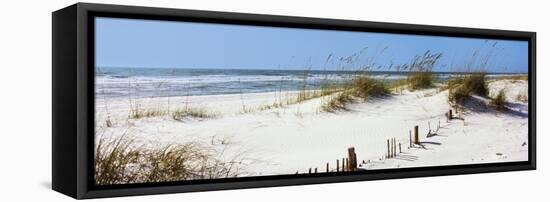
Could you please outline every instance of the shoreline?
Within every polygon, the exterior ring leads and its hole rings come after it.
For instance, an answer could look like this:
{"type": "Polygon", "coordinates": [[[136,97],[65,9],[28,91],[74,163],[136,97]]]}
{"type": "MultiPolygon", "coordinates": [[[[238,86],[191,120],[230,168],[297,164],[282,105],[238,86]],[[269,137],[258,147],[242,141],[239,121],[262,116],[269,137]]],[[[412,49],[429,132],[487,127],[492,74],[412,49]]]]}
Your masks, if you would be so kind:
{"type": "MultiPolygon", "coordinates": [[[[282,91],[301,91],[305,83],[310,90],[318,90],[322,88],[321,84],[324,82],[329,83],[336,83],[349,80],[348,76],[352,76],[352,74],[340,75],[336,74],[325,76],[327,75],[308,73],[308,77],[305,81],[302,74],[298,75],[239,75],[224,75],[224,79],[220,78],[219,75],[202,75],[200,79],[190,80],[190,76],[171,77],[161,76],[139,76],[123,77],[115,76],[112,78],[96,77],[96,96],[112,99],[126,99],[129,95],[137,98],[160,97],[204,96],[259,93],[268,93],[282,91]],[[142,91],[131,90],[135,88],[145,89],[142,91]],[[121,93],[133,91],[131,94],[121,93]]],[[[407,79],[408,72],[394,73],[390,74],[384,73],[378,73],[370,74],[371,77],[389,83],[407,79]]],[[[527,77],[527,74],[520,74],[503,73],[499,74],[487,74],[487,81],[518,77],[527,77]]],[[[445,82],[451,77],[465,75],[460,74],[434,73],[434,82],[445,82]]]]}

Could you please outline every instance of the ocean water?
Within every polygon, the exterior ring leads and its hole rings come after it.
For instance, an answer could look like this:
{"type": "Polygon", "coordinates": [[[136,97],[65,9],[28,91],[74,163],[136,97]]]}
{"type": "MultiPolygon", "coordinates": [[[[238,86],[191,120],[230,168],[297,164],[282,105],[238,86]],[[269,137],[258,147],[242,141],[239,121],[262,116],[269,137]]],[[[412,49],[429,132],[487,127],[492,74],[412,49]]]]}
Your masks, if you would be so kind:
{"type": "MultiPolygon", "coordinates": [[[[187,96],[225,94],[252,93],[297,90],[303,89],[305,84],[307,89],[320,89],[322,81],[335,82],[341,82],[353,77],[357,72],[345,71],[316,71],[312,70],[305,74],[303,70],[242,70],[220,69],[179,69],[157,68],[96,68],[95,75],[95,90],[96,96],[107,97],[127,97],[131,95],[133,98],[144,97],[187,96]]],[[[401,72],[370,72],[369,74],[376,78],[383,79],[390,81],[407,77],[407,73],[401,72]]],[[[449,77],[450,73],[434,73],[438,79],[444,80],[449,77]]]]}

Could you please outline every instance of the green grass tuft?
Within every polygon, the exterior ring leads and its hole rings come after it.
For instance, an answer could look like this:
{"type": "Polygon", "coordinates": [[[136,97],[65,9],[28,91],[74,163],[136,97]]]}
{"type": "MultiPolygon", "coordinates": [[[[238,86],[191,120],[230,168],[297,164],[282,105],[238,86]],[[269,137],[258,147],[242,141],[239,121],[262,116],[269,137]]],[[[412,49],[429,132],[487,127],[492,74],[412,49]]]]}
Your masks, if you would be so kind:
{"type": "Polygon", "coordinates": [[[448,99],[450,102],[454,102],[454,103],[462,105],[470,95],[470,91],[462,85],[458,85],[457,87],[449,88],[449,92],[448,99]]]}
{"type": "Polygon", "coordinates": [[[491,106],[492,106],[496,109],[500,111],[502,111],[506,109],[505,107],[506,101],[506,97],[504,89],[501,89],[497,95],[493,98],[491,98],[491,103],[490,101],[491,106]]]}
{"type": "Polygon", "coordinates": [[[413,90],[423,89],[432,87],[434,78],[433,73],[430,71],[424,71],[422,72],[416,72],[409,75],[407,79],[410,88],[413,90]]]}
{"type": "Polygon", "coordinates": [[[351,89],[354,91],[356,96],[363,98],[367,98],[371,96],[381,96],[386,95],[390,93],[390,89],[387,83],[383,82],[383,81],[372,78],[365,76],[359,76],[349,85],[351,85],[351,89]]]}
{"type": "Polygon", "coordinates": [[[489,90],[487,84],[486,73],[472,73],[472,74],[450,78],[447,82],[447,87],[449,90],[449,94],[448,98],[450,102],[453,102],[459,104],[463,104],[468,97],[472,95],[476,95],[484,97],[488,97],[489,90]]]}
{"type": "Polygon", "coordinates": [[[345,110],[346,108],[346,104],[352,101],[354,99],[353,98],[349,92],[342,92],[338,94],[330,97],[329,97],[327,102],[323,103],[321,107],[321,110],[327,112],[334,112],[338,110],[345,110]]]}
{"type": "Polygon", "coordinates": [[[486,74],[482,72],[483,73],[476,73],[468,75],[464,78],[464,84],[463,82],[464,87],[468,89],[471,93],[484,97],[487,97],[489,91],[486,80],[486,74]]]}
{"type": "Polygon", "coordinates": [[[183,108],[179,108],[173,111],[171,115],[174,120],[182,120],[185,118],[190,118],[188,117],[195,118],[200,118],[204,119],[209,118],[213,118],[217,115],[216,114],[209,112],[205,109],[203,108],[189,107],[185,107],[183,108]]]}

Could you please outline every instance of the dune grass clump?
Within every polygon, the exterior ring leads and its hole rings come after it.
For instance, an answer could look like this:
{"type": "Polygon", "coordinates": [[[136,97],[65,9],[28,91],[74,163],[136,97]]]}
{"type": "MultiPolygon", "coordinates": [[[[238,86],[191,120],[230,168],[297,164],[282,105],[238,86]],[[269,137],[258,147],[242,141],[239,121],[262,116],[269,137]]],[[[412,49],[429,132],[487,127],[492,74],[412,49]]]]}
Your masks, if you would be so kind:
{"type": "Polygon", "coordinates": [[[422,89],[428,88],[433,86],[433,82],[434,78],[433,73],[430,71],[424,71],[422,72],[415,72],[408,76],[407,80],[411,89],[413,90],[422,89]]]}
{"type": "Polygon", "coordinates": [[[457,104],[461,104],[462,105],[470,95],[471,93],[467,88],[461,85],[457,86],[459,87],[449,88],[449,91],[448,100],[457,104]]]}
{"type": "Polygon", "coordinates": [[[486,79],[486,73],[473,73],[468,75],[449,78],[447,82],[447,87],[449,90],[448,100],[457,104],[463,104],[468,97],[472,95],[476,95],[484,97],[487,97],[489,92],[486,79]]]}
{"type": "Polygon", "coordinates": [[[95,167],[95,179],[97,184],[106,185],[104,184],[126,183],[133,182],[137,180],[139,176],[139,170],[135,168],[139,163],[140,156],[142,155],[140,148],[132,148],[133,141],[122,137],[111,141],[107,141],[104,139],[100,139],[95,148],[94,169],[95,167]]]}
{"type": "Polygon", "coordinates": [[[179,108],[174,110],[171,114],[173,119],[176,120],[182,120],[185,118],[198,118],[203,119],[212,118],[216,116],[216,114],[209,112],[204,108],[189,107],[185,107],[183,108],[179,108]]]}
{"type": "Polygon", "coordinates": [[[130,111],[128,118],[133,119],[137,119],[155,117],[164,116],[168,114],[168,111],[164,110],[156,109],[150,109],[144,110],[137,108],[132,108],[130,111]]]}
{"type": "Polygon", "coordinates": [[[202,162],[208,161],[210,156],[201,151],[201,149],[199,145],[191,143],[175,145],[168,145],[161,148],[148,151],[144,157],[145,163],[143,168],[147,171],[144,177],[146,182],[158,182],[175,181],[183,179],[191,179],[200,178],[200,173],[196,173],[198,168],[202,162]]]}
{"type": "Polygon", "coordinates": [[[334,96],[329,97],[328,101],[324,103],[321,107],[321,110],[327,112],[333,112],[339,110],[345,110],[346,108],[346,104],[352,101],[353,99],[352,95],[348,92],[342,92],[334,96]]]}
{"type": "Polygon", "coordinates": [[[343,85],[333,84],[321,84],[321,89],[317,90],[301,90],[296,96],[296,97],[288,99],[287,100],[284,104],[280,103],[281,104],[277,107],[281,107],[285,105],[290,105],[299,103],[313,99],[326,96],[332,95],[332,94],[344,91],[345,89],[343,85]]]}
{"type": "Polygon", "coordinates": [[[468,75],[464,78],[463,83],[464,87],[474,94],[484,97],[487,97],[489,91],[486,80],[486,73],[482,72],[480,73],[475,73],[468,75]]]}
{"type": "Polygon", "coordinates": [[[258,107],[257,110],[261,111],[266,110],[274,109],[283,107],[284,105],[283,103],[275,102],[271,104],[263,104],[258,107]]]}
{"type": "Polygon", "coordinates": [[[160,117],[164,116],[171,115],[174,120],[181,120],[186,117],[199,118],[205,119],[208,118],[212,118],[216,116],[216,114],[208,112],[209,111],[203,108],[185,106],[187,107],[179,108],[172,111],[157,109],[151,109],[143,110],[136,108],[130,110],[128,117],[130,119],[138,119],[156,117],[160,117]]]}
{"type": "Polygon", "coordinates": [[[366,99],[373,96],[385,96],[391,93],[390,85],[384,81],[372,78],[364,75],[358,76],[350,82],[340,87],[336,88],[338,90],[333,91],[329,94],[327,94],[328,98],[328,101],[324,102],[321,107],[321,111],[329,112],[333,112],[339,110],[345,110],[348,103],[353,101],[354,97],[366,99]]]}
{"type": "Polygon", "coordinates": [[[409,87],[413,90],[429,88],[433,86],[434,76],[432,71],[434,67],[442,56],[442,53],[432,53],[431,51],[427,51],[422,55],[418,55],[413,58],[411,62],[407,66],[411,72],[407,78],[408,84],[409,82],[409,87]]]}
{"type": "Polygon", "coordinates": [[[395,80],[389,83],[388,84],[388,88],[392,91],[398,93],[403,93],[403,90],[406,89],[406,88],[408,84],[409,83],[407,79],[397,79],[399,80],[395,80]]]}
{"type": "Polygon", "coordinates": [[[350,84],[357,97],[365,98],[365,99],[371,96],[381,96],[386,95],[390,93],[390,89],[387,83],[383,82],[383,81],[372,78],[365,76],[359,76],[350,84]]]}
{"type": "Polygon", "coordinates": [[[447,81],[447,88],[450,89],[451,89],[459,85],[462,85],[464,82],[464,77],[462,76],[453,76],[455,77],[450,77],[447,81]]]}
{"type": "Polygon", "coordinates": [[[497,95],[493,98],[491,98],[490,104],[496,109],[500,111],[502,111],[506,109],[505,107],[506,101],[506,97],[504,89],[501,89],[497,95]]]}
{"type": "Polygon", "coordinates": [[[391,93],[390,85],[384,81],[373,78],[366,75],[359,75],[351,81],[337,87],[333,87],[331,91],[322,96],[327,96],[328,100],[321,105],[321,111],[329,112],[333,112],[339,110],[345,110],[348,103],[353,101],[355,97],[366,99],[373,96],[385,96],[391,93]]]}
{"type": "Polygon", "coordinates": [[[155,148],[151,148],[144,145],[138,145],[133,141],[123,136],[112,140],[100,139],[95,147],[94,174],[96,184],[103,185],[155,182],[163,182],[202,179],[212,179],[219,178],[236,177],[240,175],[242,161],[241,157],[226,161],[222,160],[215,155],[215,151],[195,142],[179,144],[172,144],[155,148]]]}

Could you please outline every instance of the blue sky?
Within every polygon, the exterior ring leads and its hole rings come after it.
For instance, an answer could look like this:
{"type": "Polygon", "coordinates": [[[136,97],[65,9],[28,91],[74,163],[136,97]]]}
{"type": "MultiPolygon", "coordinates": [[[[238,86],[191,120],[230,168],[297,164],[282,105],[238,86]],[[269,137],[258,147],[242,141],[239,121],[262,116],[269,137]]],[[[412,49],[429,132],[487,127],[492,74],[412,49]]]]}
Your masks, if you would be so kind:
{"type": "Polygon", "coordinates": [[[198,23],[109,18],[96,18],[96,67],[121,67],[188,68],[272,69],[294,69],[299,70],[309,67],[315,70],[334,70],[338,68],[339,58],[359,54],[354,65],[346,65],[346,69],[368,64],[383,65],[408,63],[416,55],[423,54],[427,51],[442,53],[442,57],[433,71],[466,71],[466,64],[476,51],[479,58],[491,56],[486,71],[491,72],[528,72],[528,44],[524,41],[496,40],[430,36],[321,30],[252,26],[198,23]]]}

